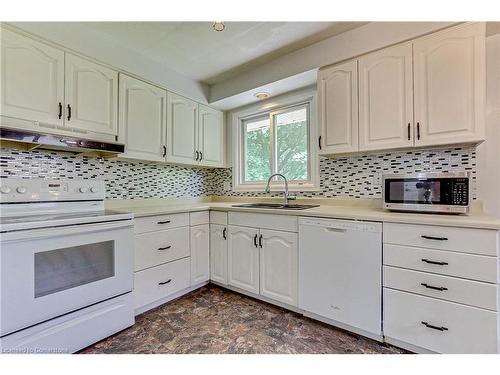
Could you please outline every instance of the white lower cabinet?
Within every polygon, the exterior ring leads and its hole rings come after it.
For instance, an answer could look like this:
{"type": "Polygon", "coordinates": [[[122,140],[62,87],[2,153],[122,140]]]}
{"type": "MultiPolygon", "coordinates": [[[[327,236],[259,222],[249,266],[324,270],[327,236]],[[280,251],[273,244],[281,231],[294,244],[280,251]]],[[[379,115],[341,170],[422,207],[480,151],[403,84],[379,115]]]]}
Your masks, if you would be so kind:
{"type": "Polygon", "coordinates": [[[210,279],[220,283],[226,285],[228,281],[228,274],[227,267],[228,263],[227,228],[225,225],[214,224],[210,224],[210,279]]]}
{"type": "Polygon", "coordinates": [[[258,240],[259,230],[252,228],[235,226],[229,225],[228,230],[228,284],[235,287],[257,294],[259,294],[259,253],[258,240]]]}
{"type": "Polygon", "coordinates": [[[260,256],[260,295],[291,305],[297,306],[298,274],[298,257],[297,234],[286,232],[262,229],[259,236],[260,256]]]}
{"type": "Polygon", "coordinates": [[[204,224],[190,227],[191,249],[191,286],[193,286],[209,280],[209,224],[204,224]]]}
{"type": "Polygon", "coordinates": [[[498,320],[497,313],[491,311],[413,294],[384,288],[384,332],[389,341],[395,344],[408,343],[416,347],[435,352],[444,353],[484,354],[489,353],[498,353],[498,320]]]}
{"type": "Polygon", "coordinates": [[[190,286],[190,257],[143,270],[135,273],[134,293],[135,297],[135,306],[136,310],[143,307],[165,298],[172,294],[187,288],[190,286]]]}

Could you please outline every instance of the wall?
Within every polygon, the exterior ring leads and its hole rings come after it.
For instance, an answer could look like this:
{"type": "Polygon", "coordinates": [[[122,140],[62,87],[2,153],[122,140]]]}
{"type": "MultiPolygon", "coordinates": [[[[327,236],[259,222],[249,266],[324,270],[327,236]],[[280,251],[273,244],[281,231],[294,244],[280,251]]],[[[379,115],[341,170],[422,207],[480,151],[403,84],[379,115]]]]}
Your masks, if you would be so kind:
{"type": "MultiPolygon", "coordinates": [[[[10,148],[0,148],[0,177],[39,178],[55,179],[59,178],[86,179],[92,178],[105,180],[108,198],[125,198],[130,199],[156,197],[160,198],[177,197],[193,197],[211,195],[254,196],[270,196],[264,193],[236,193],[224,187],[231,184],[231,168],[221,169],[211,169],[180,167],[157,163],[137,162],[81,156],[66,152],[40,150],[22,151],[10,148]]],[[[320,162],[320,191],[297,193],[303,197],[336,197],[381,198],[380,173],[400,172],[409,173],[423,171],[470,171],[473,175],[475,187],[476,173],[476,153],[473,146],[430,150],[401,151],[333,159],[322,158],[320,162]]],[[[281,192],[274,192],[271,196],[283,196],[281,192]]]]}

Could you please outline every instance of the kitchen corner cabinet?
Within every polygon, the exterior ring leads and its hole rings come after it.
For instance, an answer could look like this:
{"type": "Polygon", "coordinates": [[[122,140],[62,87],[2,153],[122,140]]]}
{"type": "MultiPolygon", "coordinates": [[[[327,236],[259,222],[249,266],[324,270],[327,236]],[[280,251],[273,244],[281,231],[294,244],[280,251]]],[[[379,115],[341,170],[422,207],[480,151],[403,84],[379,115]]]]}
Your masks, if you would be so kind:
{"type": "Polygon", "coordinates": [[[47,125],[58,126],[63,126],[64,84],[64,52],[47,45],[2,28],[1,33],[1,90],[0,115],[30,121],[36,121],[47,125]]]}
{"type": "Polygon", "coordinates": [[[429,36],[416,41],[413,46],[414,54],[415,118],[417,132],[415,145],[424,146],[451,143],[476,142],[484,140],[485,92],[485,23],[474,23],[464,25],[429,36]]]}
{"type": "MultiPolygon", "coordinates": [[[[191,226],[190,231],[191,253],[191,287],[209,280],[209,224],[191,226]]],[[[206,212],[206,213],[208,217],[208,212],[206,212]]]]}
{"type": "Polygon", "coordinates": [[[320,135],[320,154],[337,154],[414,147],[480,142],[484,140],[485,92],[485,23],[465,23],[409,42],[384,49],[341,64],[321,69],[318,74],[319,119],[320,135]]]}
{"type": "Polygon", "coordinates": [[[210,224],[210,279],[225,285],[228,283],[228,277],[227,272],[228,260],[227,229],[227,225],[210,224]]]}
{"type": "Polygon", "coordinates": [[[413,93],[412,70],[412,43],[408,43],[379,51],[373,54],[361,57],[359,61],[359,151],[363,151],[407,147],[413,146],[413,93]]]}
{"type": "Polygon", "coordinates": [[[259,294],[259,254],[258,241],[259,229],[229,225],[228,230],[228,284],[235,287],[257,294],[259,294]]]}
{"type": "Polygon", "coordinates": [[[125,152],[122,156],[128,158],[132,158],[151,161],[165,161],[166,133],[166,113],[167,91],[147,83],[120,73],[119,84],[119,141],[126,145],[125,152]]]}
{"type": "Polygon", "coordinates": [[[77,129],[99,133],[114,135],[118,135],[118,72],[79,57],[66,53],[65,64],[65,82],[66,126],[77,129]]]}
{"type": "Polygon", "coordinates": [[[358,94],[357,71],[357,61],[353,60],[345,63],[322,69],[318,72],[319,123],[320,127],[319,150],[319,154],[345,153],[358,151],[358,94]]]}
{"type": "Polygon", "coordinates": [[[167,109],[168,116],[167,123],[167,161],[175,163],[215,167],[224,167],[224,133],[222,113],[209,107],[197,103],[174,93],[169,92],[167,102],[168,102],[167,109]]]}
{"type": "Polygon", "coordinates": [[[261,229],[259,237],[260,255],[260,295],[297,307],[298,273],[298,255],[297,234],[279,231],[267,230],[261,229]]]}

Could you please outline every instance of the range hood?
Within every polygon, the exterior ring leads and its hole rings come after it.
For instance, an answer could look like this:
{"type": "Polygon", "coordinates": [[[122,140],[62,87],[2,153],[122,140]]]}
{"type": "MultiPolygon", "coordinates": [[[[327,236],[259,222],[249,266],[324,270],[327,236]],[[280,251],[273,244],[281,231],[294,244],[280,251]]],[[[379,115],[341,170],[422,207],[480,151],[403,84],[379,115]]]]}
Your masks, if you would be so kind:
{"type": "Polygon", "coordinates": [[[95,141],[77,137],[46,134],[28,130],[23,130],[0,127],[0,139],[2,143],[14,143],[17,145],[21,144],[25,146],[25,149],[32,149],[37,148],[70,151],[80,153],[96,154],[103,157],[107,157],[116,156],[116,154],[123,153],[125,148],[123,144],[110,142],[95,141]]]}

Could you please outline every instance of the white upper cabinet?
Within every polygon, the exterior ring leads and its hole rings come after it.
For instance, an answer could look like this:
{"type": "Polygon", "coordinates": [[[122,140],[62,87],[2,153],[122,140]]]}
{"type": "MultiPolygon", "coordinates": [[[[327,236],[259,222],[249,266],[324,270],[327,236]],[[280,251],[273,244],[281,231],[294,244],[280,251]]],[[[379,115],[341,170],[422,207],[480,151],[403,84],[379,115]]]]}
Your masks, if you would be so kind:
{"type": "Polygon", "coordinates": [[[200,165],[216,167],[222,167],[224,164],[224,134],[223,117],[222,112],[200,104],[199,109],[198,134],[198,150],[200,153],[200,165]]]}
{"type": "Polygon", "coordinates": [[[65,125],[68,127],[85,131],[113,135],[117,135],[118,131],[118,72],[95,63],[70,54],[66,53],[65,72],[65,99],[66,104],[65,125]]]}
{"type": "Polygon", "coordinates": [[[421,146],[454,143],[483,141],[484,137],[485,85],[485,23],[473,23],[450,29],[418,40],[414,42],[414,71],[415,101],[416,145],[421,146]]]}
{"type": "Polygon", "coordinates": [[[298,300],[298,257],[297,234],[293,233],[261,229],[259,238],[260,254],[260,294],[264,296],[290,305],[297,306],[298,300]]]}
{"type": "Polygon", "coordinates": [[[126,144],[126,149],[124,157],[135,158],[143,160],[156,161],[165,161],[166,139],[166,113],[167,91],[150,84],[120,73],[119,92],[119,141],[126,144]]]}
{"type": "Polygon", "coordinates": [[[196,147],[198,142],[197,135],[198,113],[198,103],[171,92],[168,92],[167,99],[167,139],[168,143],[167,148],[167,161],[176,163],[193,164],[197,164],[199,160],[199,152],[196,147]]]}
{"type": "Polygon", "coordinates": [[[359,63],[359,150],[363,151],[396,148],[413,146],[413,101],[412,68],[412,45],[408,43],[383,50],[360,58],[359,63]]]}
{"type": "Polygon", "coordinates": [[[191,261],[191,286],[193,286],[206,281],[209,279],[209,271],[210,267],[209,262],[209,235],[210,237],[209,228],[209,224],[204,224],[190,227],[191,261]]]}
{"type": "Polygon", "coordinates": [[[320,129],[320,137],[319,141],[320,149],[320,154],[342,153],[358,151],[358,94],[357,71],[357,60],[319,70],[318,76],[319,119],[320,129]]]}
{"type": "Polygon", "coordinates": [[[1,33],[1,100],[0,107],[1,115],[21,119],[55,125],[63,125],[64,85],[64,52],[2,28],[1,33]]]}

